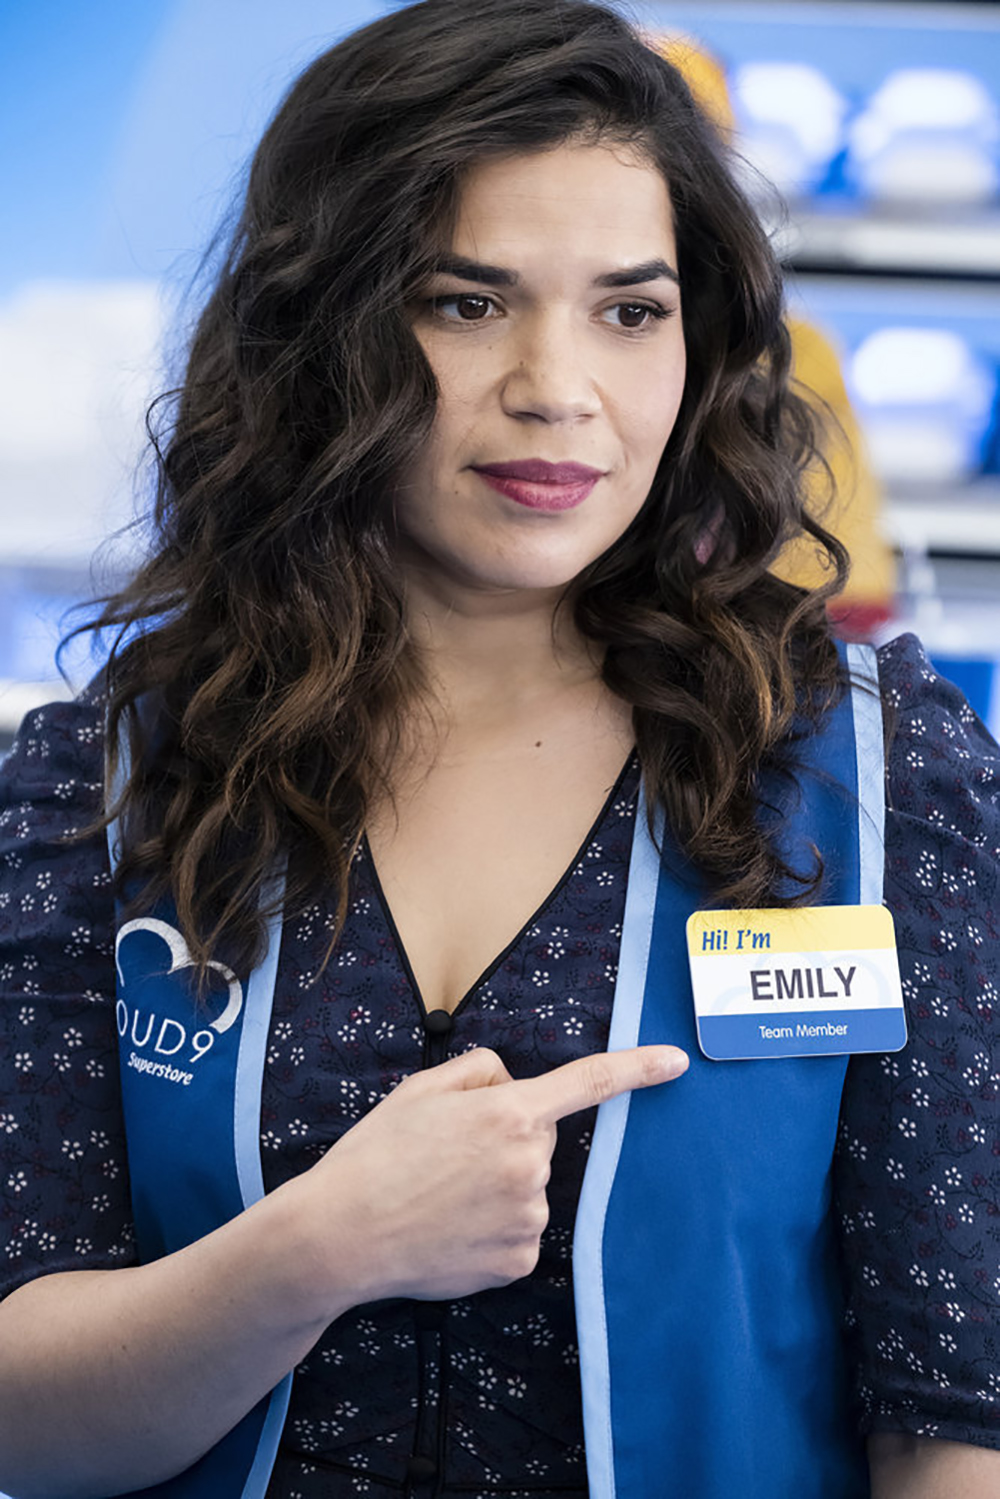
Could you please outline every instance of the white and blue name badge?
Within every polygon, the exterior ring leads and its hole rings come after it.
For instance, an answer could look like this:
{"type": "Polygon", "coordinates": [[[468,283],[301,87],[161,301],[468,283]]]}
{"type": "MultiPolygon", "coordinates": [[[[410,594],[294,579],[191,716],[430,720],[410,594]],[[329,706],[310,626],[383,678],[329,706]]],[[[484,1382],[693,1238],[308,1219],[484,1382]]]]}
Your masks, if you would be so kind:
{"type": "Polygon", "coordinates": [[[686,930],[699,1045],[706,1058],[720,1060],[896,1051],[905,1045],[907,1036],[892,917],[886,907],[873,905],[695,912],[688,920],[686,930]]]}

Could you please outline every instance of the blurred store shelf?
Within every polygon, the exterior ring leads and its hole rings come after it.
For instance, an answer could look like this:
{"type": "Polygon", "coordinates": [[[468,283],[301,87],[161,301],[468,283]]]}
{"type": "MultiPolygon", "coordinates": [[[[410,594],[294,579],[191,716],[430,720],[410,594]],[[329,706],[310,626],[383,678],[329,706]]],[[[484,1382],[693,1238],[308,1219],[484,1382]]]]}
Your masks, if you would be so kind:
{"type": "Polygon", "coordinates": [[[815,211],[805,208],[794,209],[789,220],[771,225],[772,240],[781,260],[797,271],[833,274],[851,272],[873,275],[903,275],[952,276],[1000,281],[1000,211],[940,216],[893,214],[875,211],[844,213],[815,211]]]}
{"type": "Polygon", "coordinates": [[[911,489],[890,491],[887,499],[884,525],[891,541],[899,551],[958,556],[1000,558],[1000,478],[989,478],[956,487],[953,491],[911,489]]]}

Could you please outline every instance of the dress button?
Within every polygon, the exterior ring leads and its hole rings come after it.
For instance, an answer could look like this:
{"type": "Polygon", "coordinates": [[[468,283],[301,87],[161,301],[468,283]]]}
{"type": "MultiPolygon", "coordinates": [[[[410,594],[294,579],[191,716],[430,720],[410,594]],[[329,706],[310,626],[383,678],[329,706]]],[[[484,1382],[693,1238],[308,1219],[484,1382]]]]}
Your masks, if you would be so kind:
{"type": "Polygon", "coordinates": [[[407,1479],[417,1483],[430,1481],[437,1476],[437,1463],[432,1459],[422,1455],[416,1455],[409,1458],[407,1463],[406,1474],[407,1479]]]}
{"type": "Polygon", "coordinates": [[[433,1036],[446,1036],[452,1031],[454,1023],[453,1016],[445,1009],[434,1009],[426,1014],[423,1022],[426,1032],[433,1036]]]}

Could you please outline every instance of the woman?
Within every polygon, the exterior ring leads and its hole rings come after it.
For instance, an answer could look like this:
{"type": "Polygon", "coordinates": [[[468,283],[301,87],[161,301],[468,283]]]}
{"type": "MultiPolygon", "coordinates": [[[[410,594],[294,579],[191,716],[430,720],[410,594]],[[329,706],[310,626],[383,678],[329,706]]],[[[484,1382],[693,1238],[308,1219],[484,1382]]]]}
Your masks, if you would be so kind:
{"type": "MultiPolygon", "coordinates": [[[[381,20],[320,58],[294,87],[259,147],[232,250],[199,325],[161,467],[156,551],[102,618],[123,628],[105,680],[77,704],[29,720],[4,776],[6,1024],[14,1103],[7,1119],[10,1246],[0,1321],[0,1482],[19,1494],[108,1494],[163,1484],[164,1495],[512,1494],[861,1495],[869,1486],[850,1403],[828,1176],[842,1092],[845,1137],[840,1184],[845,1233],[850,1320],[877,1496],[990,1491],[998,1472],[981,1326],[988,1182],[974,1199],[972,1228],[944,1231],[919,1204],[958,1315],[940,1322],[929,1292],[900,1287],[890,1260],[914,1215],[886,1170],[935,1153],[914,1092],[915,1137],[897,1129],[897,1071],[912,1059],[935,1102],[934,1052],[960,998],[970,1016],[954,1065],[988,1021],[990,844],[996,829],[983,731],[905,643],[883,654],[883,694],[896,711],[886,897],[902,919],[905,981],[917,985],[925,945],[956,945],[909,1055],[851,1063],[842,1055],[717,1064],[697,1053],[682,924],[696,907],[856,903],[881,871],[856,810],[881,783],[864,691],[848,692],[822,604],[767,572],[784,539],[805,528],[841,568],[840,549],[801,509],[800,472],[812,455],[806,409],[787,389],[779,278],[765,241],[679,77],[608,10],[574,0],[511,0],[482,15],[466,0],[430,0],[381,20]],[[941,795],[933,865],[918,863],[913,816],[941,795]],[[900,1315],[955,1346],[895,1356],[900,1315]],[[924,895],[929,869],[940,908],[958,880],[960,927],[924,895]],[[943,787],[928,794],[927,758],[951,754],[943,787]],[[980,1237],[980,1256],[962,1259],[961,1233],[980,1237]]],[[[988,1152],[989,1070],[963,1089],[964,1172],[988,1152]]]]}

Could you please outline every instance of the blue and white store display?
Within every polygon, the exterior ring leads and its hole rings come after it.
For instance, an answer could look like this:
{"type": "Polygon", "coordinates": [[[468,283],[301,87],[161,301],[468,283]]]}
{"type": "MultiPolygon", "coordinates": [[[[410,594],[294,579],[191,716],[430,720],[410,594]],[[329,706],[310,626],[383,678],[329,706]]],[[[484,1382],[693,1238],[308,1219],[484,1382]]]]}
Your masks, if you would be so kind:
{"type": "Polygon", "coordinates": [[[864,197],[880,202],[980,204],[993,202],[1000,191],[1000,108],[985,79],[967,68],[922,67],[892,69],[852,122],[847,134],[846,180],[864,197]]]}
{"type": "Polygon", "coordinates": [[[868,457],[888,486],[947,489],[998,470],[997,425],[1000,396],[1000,289],[959,283],[812,275],[790,281],[790,302],[796,313],[835,333],[841,351],[845,381],[864,432],[868,457]]]}
{"type": "Polygon", "coordinates": [[[991,204],[1000,195],[1000,21],[991,8],[954,3],[922,5],[769,3],[710,3],[697,5],[656,3],[650,6],[650,19],[668,32],[684,32],[711,50],[728,74],[741,151],[785,196],[866,204],[991,204]]]}
{"type": "Polygon", "coordinates": [[[937,227],[945,249],[971,225],[996,224],[993,284],[936,286],[839,275],[798,288],[801,312],[835,336],[846,352],[845,379],[862,424],[873,466],[888,486],[954,486],[1000,469],[1000,8],[963,5],[819,5],[791,2],[783,4],[654,5],[653,21],[704,46],[727,72],[740,151],[751,165],[745,181],[768,202],[769,183],[789,200],[791,219],[804,212],[820,222],[909,224],[937,227]]]}
{"type": "MultiPolygon", "coordinates": [[[[10,65],[0,113],[20,148],[0,162],[0,195],[14,210],[0,240],[0,341],[7,356],[0,374],[0,742],[30,702],[64,691],[51,661],[64,610],[86,590],[93,543],[145,505],[149,479],[134,476],[148,398],[172,383],[160,341],[182,345],[184,317],[175,314],[205,244],[237,185],[243,162],[288,81],[321,46],[392,7],[394,0],[287,0],[281,7],[161,0],[123,9],[115,0],[93,0],[49,27],[39,7],[0,7],[0,49],[10,65]]],[[[701,40],[727,71],[742,151],[791,201],[791,213],[860,224],[921,216],[954,242],[971,222],[1000,224],[1000,7],[963,4],[746,3],[742,0],[636,0],[630,9],[648,28],[701,40]]],[[[834,337],[844,351],[844,373],[875,468],[888,487],[953,496],[973,480],[992,484],[1000,533],[1000,322],[999,283],[952,283],[829,275],[791,287],[794,307],[834,337]]]]}

